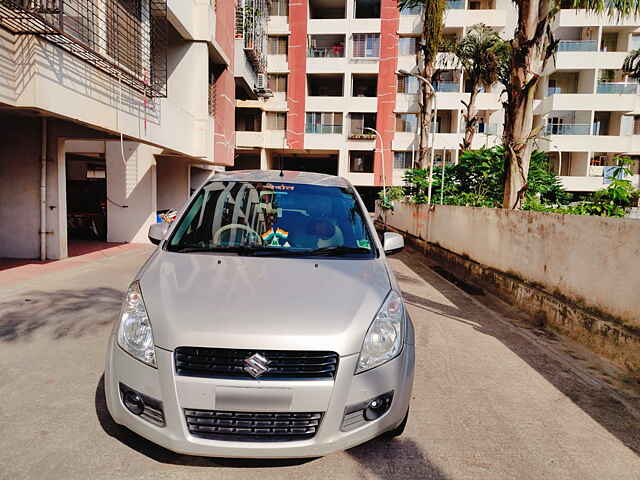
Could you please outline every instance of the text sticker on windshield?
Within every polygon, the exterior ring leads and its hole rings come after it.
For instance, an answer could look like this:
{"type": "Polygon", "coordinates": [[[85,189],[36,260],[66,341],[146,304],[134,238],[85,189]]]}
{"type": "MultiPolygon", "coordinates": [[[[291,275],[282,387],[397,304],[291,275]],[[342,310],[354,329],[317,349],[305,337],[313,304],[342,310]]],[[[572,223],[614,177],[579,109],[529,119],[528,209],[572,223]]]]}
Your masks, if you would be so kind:
{"type": "Polygon", "coordinates": [[[357,245],[359,248],[363,248],[370,249],[370,244],[368,240],[357,240],[357,245]]]}

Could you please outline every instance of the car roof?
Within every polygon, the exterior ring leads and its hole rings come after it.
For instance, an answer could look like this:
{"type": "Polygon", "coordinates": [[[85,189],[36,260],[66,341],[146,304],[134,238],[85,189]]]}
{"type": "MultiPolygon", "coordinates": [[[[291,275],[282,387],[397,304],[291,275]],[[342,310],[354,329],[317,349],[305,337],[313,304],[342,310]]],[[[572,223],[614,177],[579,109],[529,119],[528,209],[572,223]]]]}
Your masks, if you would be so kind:
{"type": "Polygon", "coordinates": [[[284,170],[240,170],[236,171],[229,171],[217,172],[210,181],[236,181],[259,182],[282,183],[302,184],[333,187],[351,187],[350,182],[342,177],[332,175],[309,172],[304,172],[284,170]]]}

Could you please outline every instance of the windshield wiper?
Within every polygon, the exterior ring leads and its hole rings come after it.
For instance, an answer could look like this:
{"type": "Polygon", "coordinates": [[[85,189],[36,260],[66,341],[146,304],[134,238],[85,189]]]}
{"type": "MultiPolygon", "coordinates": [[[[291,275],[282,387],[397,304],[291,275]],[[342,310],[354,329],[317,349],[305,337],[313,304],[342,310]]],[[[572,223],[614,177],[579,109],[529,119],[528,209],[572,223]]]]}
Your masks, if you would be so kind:
{"type": "Polygon", "coordinates": [[[329,246],[310,251],[307,255],[320,256],[324,255],[331,256],[336,256],[354,254],[371,254],[372,252],[370,249],[362,247],[336,246],[329,246]]]}

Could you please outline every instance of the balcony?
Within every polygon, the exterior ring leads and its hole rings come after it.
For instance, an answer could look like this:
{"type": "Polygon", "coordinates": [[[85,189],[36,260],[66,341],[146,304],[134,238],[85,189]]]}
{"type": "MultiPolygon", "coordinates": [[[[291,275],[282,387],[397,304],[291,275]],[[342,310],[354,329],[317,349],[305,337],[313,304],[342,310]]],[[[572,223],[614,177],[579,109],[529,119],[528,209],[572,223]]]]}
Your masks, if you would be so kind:
{"type": "Polygon", "coordinates": [[[638,93],[638,84],[630,83],[632,84],[626,83],[603,82],[599,82],[597,86],[597,93],[602,94],[613,94],[634,95],[638,93]]]}
{"type": "Polygon", "coordinates": [[[70,0],[30,0],[26,9],[27,2],[15,0],[1,0],[0,5],[0,26],[16,35],[35,35],[41,37],[135,90],[149,97],[166,97],[168,30],[166,0],[141,0],[134,6],[125,6],[115,2],[105,2],[98,0],[85,0],[81,2],[70,0]]]}
{"type": "Polygon", "coordinates": [[[265,73],[267,64],[266,59],[267,21],[268,17],[260,14],[267,11],[267,0],[240,0],[236,6],[236,16],[235,35],[236,39],[242,39],[242,45],[245,53],[250,62],[257,73],[265,73]]]}
{"type": "Polygon", "coordinates": [[[445,4],[445,8],[451,10],[461,10],[465,9],[465,0],[446,0],[445,4]]]}
{"type": "Polygon", "coordinates": [[[435,82],[434,85],[436,92],[460,92],[460,82],[443,81],[435,82]]]}
{"type": "Polygon", "coordinates": [[[547,124],[544,130],[544,135],[591,135],[592,128],[592,124],[547,124]]]}
{"type": "Polygon", "coordinates": [[[560,40],[558,44],[558,52],[594,52],[598,50],[596,40],[560,40]]]}

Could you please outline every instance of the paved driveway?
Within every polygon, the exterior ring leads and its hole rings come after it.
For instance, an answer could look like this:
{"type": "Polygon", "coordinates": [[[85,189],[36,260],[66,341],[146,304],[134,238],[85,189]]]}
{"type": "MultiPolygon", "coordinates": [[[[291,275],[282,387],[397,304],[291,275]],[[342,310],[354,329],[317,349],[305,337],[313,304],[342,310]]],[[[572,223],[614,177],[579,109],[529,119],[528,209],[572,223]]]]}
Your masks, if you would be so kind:
{"type": "Polygon", "coordinates": [[[207,459],[176,455],[153,445],[113,424],[105,408],[101,381],[106,341],[112,321],[118,313],[122,292],[151,249],[131,247],[111,256],[93,256],[90,262],[59,263],[26,272],[7,270],[0,275],[0,479],[162,478],[167,479],[332,479],[355,478],[386,479],[640,479],[640,423],[626,397],[616,394],[604,381],[589,373],[588,360],[576,363],[577,349],[548,334],[516,326],[489,311],[427,268],[420,254],[405,252],[392,259],[416,326],[417,367],[410,423],[404,436],[394,441],[376,440],[348,451],[313,460],[285,462],[207,459]]]}

